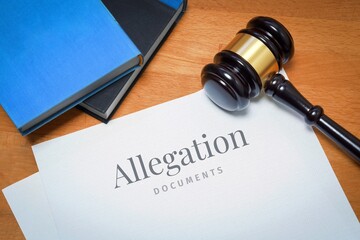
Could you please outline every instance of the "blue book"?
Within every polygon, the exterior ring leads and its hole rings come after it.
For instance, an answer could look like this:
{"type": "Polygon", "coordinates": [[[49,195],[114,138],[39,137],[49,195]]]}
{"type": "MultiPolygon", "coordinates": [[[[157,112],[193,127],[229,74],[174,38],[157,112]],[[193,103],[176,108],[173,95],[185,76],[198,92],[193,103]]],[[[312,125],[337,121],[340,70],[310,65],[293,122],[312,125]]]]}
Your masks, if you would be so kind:
{"type": "Polygon", "coordinates": [[[19,0],[15,1],[2,1],[0,9],[0,50],[1,54],[0,63],[0,103],[20,132],[25,135],[33,131],[57,116],[81,102],[85,99],[134,69],[142,63],[141,53],[115,20],[100,0],[19,0]]]}

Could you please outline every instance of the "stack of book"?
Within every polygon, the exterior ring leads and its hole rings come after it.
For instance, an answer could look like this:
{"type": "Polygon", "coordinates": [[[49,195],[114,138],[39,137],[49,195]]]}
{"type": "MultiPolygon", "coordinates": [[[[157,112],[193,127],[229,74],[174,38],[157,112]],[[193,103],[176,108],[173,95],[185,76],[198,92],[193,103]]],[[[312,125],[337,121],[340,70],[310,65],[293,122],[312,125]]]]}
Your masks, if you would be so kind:
{"type": "Polygon", "coordinates": [[[109,120],[121,101],[156,51],[180,18],[186,7],[186,1],[180,0],[82,0],[74,2],[69,0],[32,1],[27,0],[3,2],[0,12],[0,32],[2,36],[0,43],[0,49],[3,55],[0,61],[0,103],[22,135],[27,135],[66,111],[77,105],[86,112],[105,122],[109,120]]]}

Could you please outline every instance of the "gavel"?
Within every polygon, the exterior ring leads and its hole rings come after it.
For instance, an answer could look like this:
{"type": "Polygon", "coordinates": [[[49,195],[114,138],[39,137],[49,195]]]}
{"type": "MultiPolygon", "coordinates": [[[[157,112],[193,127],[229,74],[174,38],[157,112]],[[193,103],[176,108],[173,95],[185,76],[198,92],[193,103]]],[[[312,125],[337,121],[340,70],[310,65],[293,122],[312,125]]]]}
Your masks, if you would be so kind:
{"type": "Polygon", "coordinates": [[[290,61],[294,54],[294,44],[292,36],[286,28],[279,22],[273,18],[260,16],[252,19],[247,23],[246,28],[239,31],[229,44],[221,51],[215,55],[213,63],[208,64],[202,69],[201,76],[202,84],[206,94],[213,102],[221,108],[228,111],[239,111],[245,109],[250,103],[250,99],[257,97],[263,88],[267,95],[293,109],[304,117],[306,123],[317,128],[324,134],[332,140],[343,150],[355,159],[356,162],[360,164],[360,140],[323,113],[323,108],[317,105],[313,105],[294,87],[292,83],[284,78],[284,76],[278,73],[282,68],[283,65],[290,61]]]}

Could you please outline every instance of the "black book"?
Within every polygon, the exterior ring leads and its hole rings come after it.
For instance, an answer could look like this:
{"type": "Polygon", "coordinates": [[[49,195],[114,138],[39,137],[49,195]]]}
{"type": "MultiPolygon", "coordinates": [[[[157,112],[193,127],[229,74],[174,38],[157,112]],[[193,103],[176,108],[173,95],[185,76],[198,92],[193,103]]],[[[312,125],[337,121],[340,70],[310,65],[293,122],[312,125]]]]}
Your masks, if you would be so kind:
{"type": "Polygon", "coordinates": [[[180,0],[101,0],[108,9],[122,28],[128,35],[144,56],[144,64],[133,72],[126,75],[94,95],[82,102],[78,107],[82,110],[94,117],[106,123],[107,123],[138,78],[144,70],[146,66],[169,34],[186,9],[187,0],[180,0]]]}

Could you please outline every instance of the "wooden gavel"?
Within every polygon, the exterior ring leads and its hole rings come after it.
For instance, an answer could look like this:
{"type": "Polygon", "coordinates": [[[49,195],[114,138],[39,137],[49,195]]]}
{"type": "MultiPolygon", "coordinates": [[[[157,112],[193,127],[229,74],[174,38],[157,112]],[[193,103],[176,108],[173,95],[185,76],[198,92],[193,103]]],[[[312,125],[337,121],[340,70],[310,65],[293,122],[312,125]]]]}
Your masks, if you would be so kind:
{"type": "Polygon", "coordinates": [[[274,19],[267,17],[255,17],[249,21],[245,29],[240,30],[229,44],[220,52],[215,55],[214,59],[214,63],[208,64],[203,68],[201,75],[202,83],[207,96],[218,106],[228,111],[237,111],[245,109],[250,103],[250,99],[258,96],[262,88],[268,96],[288,106],[301,114],[309,125],[317,127],[321,132],[331,139],[360,164],[360,140],[338,124],[325,115],[323,109],[319,106],[314,106],[287,80],[282,75],[278,73],[284,65],[291,59],[294,54],[294,46],[293,39],[288,30],[280,23],[274,19]]]}

